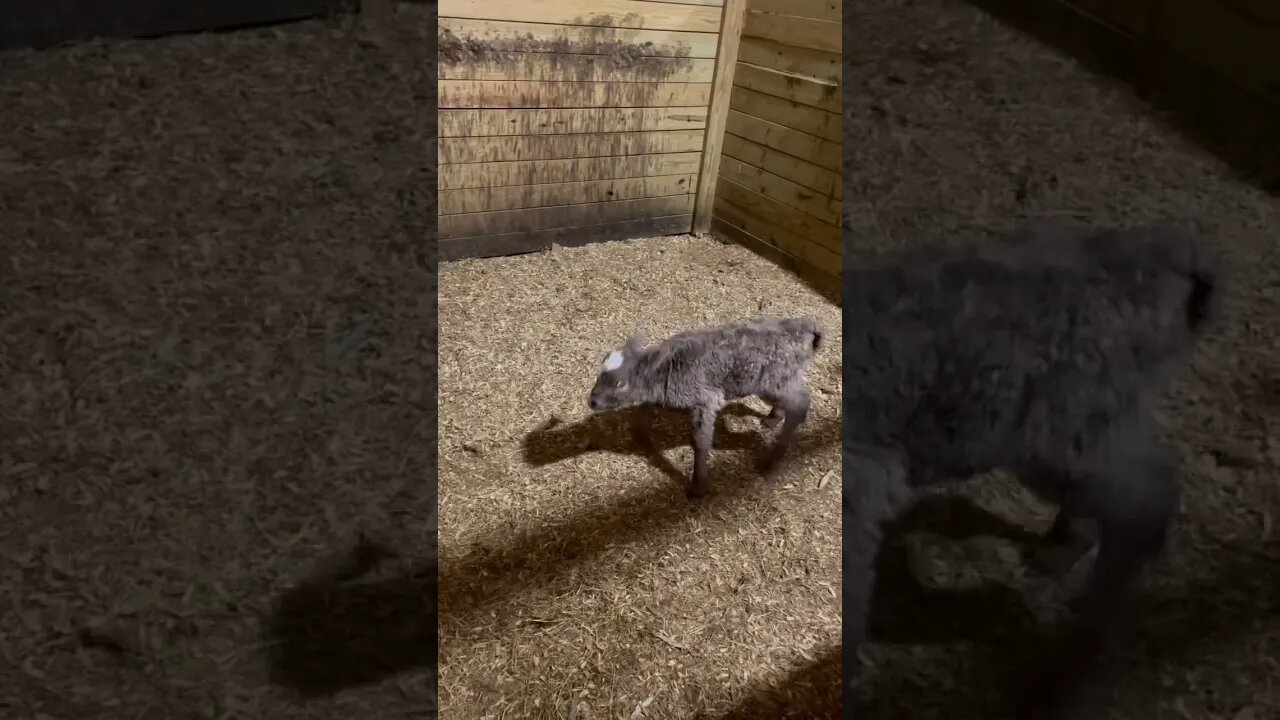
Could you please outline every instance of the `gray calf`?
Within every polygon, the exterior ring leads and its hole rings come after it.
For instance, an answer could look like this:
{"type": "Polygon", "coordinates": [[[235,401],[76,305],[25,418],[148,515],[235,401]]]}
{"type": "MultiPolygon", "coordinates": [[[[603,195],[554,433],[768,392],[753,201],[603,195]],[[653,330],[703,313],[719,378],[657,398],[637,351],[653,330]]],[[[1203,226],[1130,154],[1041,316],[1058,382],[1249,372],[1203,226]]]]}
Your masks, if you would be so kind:
{"type": "MultiPolygon", "coordinates": [[[[782,459],[809,411],[810,395],[803,378],[824,338],[821,326],[812,318],[777,319],[761,318],[754,321],[682,332],[655,346],[645,347],[641,335],[633,336],[624,346],[607,354],[588,401],[593,412],[645,405],[689,411],[693,417],[695,462],[689,493],[694,497],[704,496],[708,488],[708,466],[718,412],[728,403],[755,394],[773,405],[765,424],[768,428],[783,423],[775,444],[761,464],[765,472],[771,471],[782,459]]],[[[637,437],[647,443],[648,429],[636,426],[637,437]]]]}
{"type": "Polygon", "coordinates": [[[1162,546],[1179,497],[1175,460],[1159,441],[1152,411],[1171,379],[1216,315],[1222,292],[1220,273],[1193,237],[1169,226],[1103,230],[1042,222],[987,246],[905,253],[864,269],[843,270],[844,611],[847,653],[865,640],[875,558],[885,524],[907,508],[917,488],[1000,468],[1011,472],[1033,491],[1060,506],[1056,521],[1033,558],[1039,567],[1056,575],[1066,571],[1097,542],[1099,550],[1089,584],[1074,606],[1088,619],[1102,620],[1162,546]]]}

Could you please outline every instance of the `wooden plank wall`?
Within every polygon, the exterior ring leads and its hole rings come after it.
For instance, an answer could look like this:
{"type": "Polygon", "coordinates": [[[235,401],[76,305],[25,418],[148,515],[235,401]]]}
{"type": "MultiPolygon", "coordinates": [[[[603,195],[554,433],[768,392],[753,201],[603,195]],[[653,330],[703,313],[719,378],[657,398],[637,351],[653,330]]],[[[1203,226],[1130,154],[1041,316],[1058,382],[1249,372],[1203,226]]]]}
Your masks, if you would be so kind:
{"type": "Polygon", "coordinates": [[[1280,192],[1280,3],[1275,0],[967,0],[1001,20],[1081,60],[1093,70],[1123,78],[1170,122],[1232,165],[1244,177],[1273,193],[1280,192]]]}
{"type": "Polygon", "coordinates": [[[502,255],[598,241],[690,231],[724,0],[441,0],[439,7],[439,223],[441,260],[502,255]]]}
{"type": "Polygon", "coordinates": [[[767,255],[824,289],[838,289],[841,261],[841,9],[839,0],[748,0],[724,138],[712,220],[712,231],[767,255]]]}
{"type": "Polygon", "coordinates": [[[1158,44],[1177,54],[1221,73],[1246,89],[1280,103],[1280,3],[1275,0],[1073,0],[1078,8],[1131,34],[1139,40],[1158,44]]]}

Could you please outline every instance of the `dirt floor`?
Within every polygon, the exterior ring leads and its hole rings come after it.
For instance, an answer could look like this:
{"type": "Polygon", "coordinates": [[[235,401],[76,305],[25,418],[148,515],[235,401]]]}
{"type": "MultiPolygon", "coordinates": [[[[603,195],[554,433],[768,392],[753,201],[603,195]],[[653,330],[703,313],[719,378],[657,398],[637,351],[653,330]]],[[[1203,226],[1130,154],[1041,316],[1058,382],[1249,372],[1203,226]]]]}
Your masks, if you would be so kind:
{"type": "Polygon", "coordinates": [[[840,310],[785,271],[738,246],[684,236],[603,244],[511,258],[463,261],[440,268],[440,358],[441,706],[445,718],[559,718],[836,717],[839,705],[839,354],[840,310]],[[763,313],[779,316],[813,314],[823,323],[830,341],[808,374],[814,404],[793,456],[774,479],[763,480],[750,465],[768,443],[759,426],[765,406],[755,399],[724,415],[713,454],[710,495],[699,502],[686,498],[686,476],[692,466],[689,419],[677,413],[663,419],[654,437],[663,455],[646,457],[630,440],[622,413],[591,414],[586,401],[604,355],[639,329],[654,341],[684,329],[747,319],[763,313]],[[789,675],[817,661],[826,671],[798,682],[789,675]]]}
{"type": "MultiPolygon", "coordinates": [[[[1183,720],[1280,718],[1279,547],[1274,529],[1280,510],[1276,477],[1280,459],[1280,261],[1280,206],[1275,199],[1235,179],[1225,166],[1167,128],[1120,86],[1100,80],[1053,51],[954,0],[864,0],[845,29],[846,137],[852,138],[845,195],[858,252],[963,237],[1019,215],[1065,212],[1110,223],[1177,217],[1203,220],[1231,262],[1234,275],[1226,322],[1199,354],[1168,404],[1168,424],[1185,457],[1186,491],[1183,511],[1168,552],[1150,579],[1137,657],[1094,696],[1094,717],[1183,720]]],[[[1051,618],[1060,594],[1023,576],[1016,539],[1021,532],[1045,528],[1045,513],[1005,479],[990,477],[963,495],[996,516],[983,515],[968,504],[938,505],[924,528],[979,535],[957,542],[932,533],[911,533],[892,562],[912,561],[929,591],[887,581],[873,644],[861,658],[870,678],[851,707],[859,718],[896,719],[997,720],[1001,688],[1020,679],[1024,657],[1036,655],[1035,620],[1051,618]]]]}
{"type": "Polygon", "coordinates": [[[434,646],[435,286],[427,259],[434,263],[434,21],[406,13],[391,31],[375,32],[319,21],[237,33],[87,45],[0,56],[0,544],[0,717],[19,720],[434,717],[434,646]],[[353,580],[385,552],[399,556],[353,580]]]}

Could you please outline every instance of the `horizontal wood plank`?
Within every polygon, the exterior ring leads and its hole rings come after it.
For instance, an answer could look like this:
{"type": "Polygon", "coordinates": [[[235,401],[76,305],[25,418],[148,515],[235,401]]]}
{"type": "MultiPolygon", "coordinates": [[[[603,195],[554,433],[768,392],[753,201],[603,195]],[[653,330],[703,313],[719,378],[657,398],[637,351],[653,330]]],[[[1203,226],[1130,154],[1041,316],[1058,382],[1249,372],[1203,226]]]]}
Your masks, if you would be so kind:
{"type": "Polygon", "coordinates": [[[803,75],[797,75],[741,62],[737,64],[734,80],[735,85],[805,105],[816,107],[829,112],[840,113],[842,108],[841,86],[837,84],[803,75]]]}
{"type": "Polygon", "coordinates": [[[840,0],[749,0],[749,10],[758,11],[838,22],[842,20],[840,0]]]}
{"type": "Polygon", "coordinates": [[[673,195],[692,192],[695,187],[696,174],[664,176],[542,184],[440,191],[438,195],[439,215],[573,204],[577,202],[599,202],[673,195]]]}
{"type": "Polygon", "coordinates": [[[838,172],[841,170],[841,144],[829,141],[774,122],[736,111],[730,110],[727,125],[727,132],[780,152],[806,160],[826,169],[838,172]]]}
{"type": "Polygon", "coordinates": [[[652,1],[680,4],[698,5],[718,7],[724,5],[724,0],[649,0],[652,1]]]}
{"type": "Polygon", "coordinates": [[[837,55],[841,53],[841,36],[842,24],[837,22],[790,16],[748,11],[744,22],[743,37],[759,38],[786,46],[816,50],[837,55]]]}
{"type": "Polygon", "coordinates": [[[626,27],[662,30],[696,31],[713,33],[718,31],[720,20],[720,8],[714,7],[633,0],[593,0],[589,3],[572,0],[440,0],[438,8],[438,17],[515,21],[587,26],[626,27]]]}
{"type": "Polygon", "coordinates": [[[692,193],[673,196],[575,204],[522,209],[446,215],[438,218],[439,237],[443,239],[594,225],[630,220],[665,217],[692,213],[694,198],[692,193]]]}
{"type": "Polygon", "coordinates": [[[735,87],[731,99],[730,106],[732,110],[757,117],[837,143],[842,142],[842,120],[841,115],[740,87],[735,87]]]}
{"type": "Polygon", "coordinates": [[[452,239],[441,239],[438,243],[438,259],[442,262],[464,259],[503,256],[548,250],[554,245],[571,247],[603,242],[688,233],[692,224],[692,214],[670,217],[627,221],[602,225],[452,239]]]}
{"type": "Polygon", "coordinates": [[[522,185],[698,173],[701,152],[690,152],[641,156],[485,163],[443,165],[439,167],[438,190],[522,185]]]}
{"type": "Polygon", "coordinates": [[[839,272],[841,267],[841,254],[828,246],[814,241],[779,225],[748,214],[725,202],[721,201],[716,204],[715,215],[726,222],[747,232],[790,254],[826,271],[834,274],[839,272]]]}
{"type": "Polygon", "coordinates": [[[842,195],[842,186],[840,173],[748,140],[727,132],[724,137],[723,152],[727,156],[765,170],[796,183],[801,186],[831,198],[840,199],[842,195]]]}
{"type": "Polygon", "coordinates": [[[443,164],[636,155],[701,151],[705,130],[679,130],[646,132],[455,138],[440,138],[438,144],[438,162],[443,164]]]}
{"type": "Polygon", "coordinates": [[[780,227],[784,227],[817,243],[834,252],[841,252],[841,228],[837,225],[826,223],[776,200],[749,189],[721,175],[717,186],[717,202],[724,202],[737,208],[743,213],[780,227]]]}
{"type": "Polygon", "coordinates": [[[518,52],[487,53],[478,59],[452,63],[440,61],[438,78],[464,80],[575,81],[582,82],[712,82],[715,60],[705,59],[657,57],[637,57],[621,60],[617,56],[518,52]]]}
{"type": "Polygon", "coordinates": [[[1159,39],[1169,50],[1219,72],[1244,87],[1273,101],[1280,101],[1280,27],[1251,22],[1239,13],[1224,5],[1204,0],[1162,0],[1159,39]]]}
{"type": "Polygon", "coordinates": [[[439,138],[455,137],[576,134],[584,133],[705,129],[707,107],[682,106],[665,108],[649,108],[599,109],[588,108],[564,109],[439,110],[438,115],[439,138]]]}
{"type": "Polygon", "coordinates": [[[537,22],[532,23],[440,17],[438,21],[440,35],[450,33],[470,45],[477,45],[489,52],[545,52],[567,54],[596,54],[610,56],[715,58],[718,38],[712,33],[608,27],[589,27],[560,25],[537,22]]]}
{"type": "Polygon", "coordinates": [[[842,299],[842,289],[839,275],[834,275],[801,259],[789,254],[775,246],[744,231],[719,216],[715,216],[712,222],[712,234],[720,239],[738,244],[767,259],[788,271],[793,273],[830,301],[839,305],[842,299]]]}
{"type": "Polygon", "coordinates": [[[809,76],[839,83],[842,77],[841,55],[839,54],[786,45],[757,37],[742,37],[738,60],[744,62],[790,73],[809,76]]]}
{"type": "Polygon", "coordinates": [[[1154,26],[1157,16],[1154,11],[1158,0],[1127,0],[1123,2],[1113,2],[1107,10],[1105,19],[1142,40],[1150,41],[1153,37],[1154,26]]]}
{"type": "Polygon", "coordinates": [[[711,83],[546,82],[514,81],[438,80],[439,107],[443,109],[504,108],[640,107],[705,106],[709,100],[711,83]]]}
{"type": "Polygon", "coordinates": [[[780,176],[731,157],[724,157],[721,162],[720,177],[734,182],[756,192],[760,193],[807,214],[823,222],[838,225],[840,221],[840,205],[839,201],[780,176]]]}

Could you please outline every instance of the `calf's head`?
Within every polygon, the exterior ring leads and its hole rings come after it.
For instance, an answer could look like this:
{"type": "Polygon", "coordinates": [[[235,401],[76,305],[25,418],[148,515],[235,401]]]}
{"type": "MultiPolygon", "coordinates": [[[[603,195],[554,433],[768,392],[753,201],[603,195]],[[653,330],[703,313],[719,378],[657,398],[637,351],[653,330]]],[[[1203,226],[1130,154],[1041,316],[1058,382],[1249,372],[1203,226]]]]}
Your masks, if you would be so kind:
{"type": "Polygon", "coordinates": [[[623,348],[611,350],[603,359],[600,372],[589,396],[588,405],[592,411],[606,411],[622,408],[640,403],[643,395],[633,383],[633,371],[635,367],[635,360],[642,350],[644,341],[639,333],[629,339],[623,348]]]}

